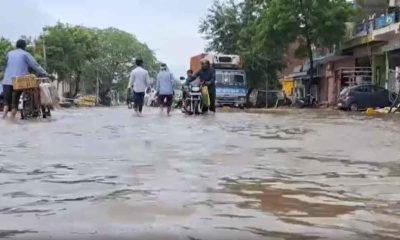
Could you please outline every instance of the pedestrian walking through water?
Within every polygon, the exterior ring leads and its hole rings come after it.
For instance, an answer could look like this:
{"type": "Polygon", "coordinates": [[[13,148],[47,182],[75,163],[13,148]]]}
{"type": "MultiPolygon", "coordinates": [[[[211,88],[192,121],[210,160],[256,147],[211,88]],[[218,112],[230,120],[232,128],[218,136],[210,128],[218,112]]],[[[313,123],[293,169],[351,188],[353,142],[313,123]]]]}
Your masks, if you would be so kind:
{"type": "Polygon", "coordinates": [[[158,100],[162,111],[164,107],[166,107],[168,116],[170,115],[174,92],[174,85],[173,83],[174,79],[172,73],[168,71],[167,65],[165,64],[161,64],[161,70],[157,76],[156,88],[157,92],[158,100]]]}
{"type": "Polygon", "coordinates": [[[144,69],[143,64],[143,60],[137,58],[136,63],[136,68],[131,72],[130,77],[129,84],[128,86],[129,92],[133,93],[134,107],[136,113],[141,117],[142,113],[144,103],[145,91],[149,84],[149,75],[148,71],[144,69]]]}

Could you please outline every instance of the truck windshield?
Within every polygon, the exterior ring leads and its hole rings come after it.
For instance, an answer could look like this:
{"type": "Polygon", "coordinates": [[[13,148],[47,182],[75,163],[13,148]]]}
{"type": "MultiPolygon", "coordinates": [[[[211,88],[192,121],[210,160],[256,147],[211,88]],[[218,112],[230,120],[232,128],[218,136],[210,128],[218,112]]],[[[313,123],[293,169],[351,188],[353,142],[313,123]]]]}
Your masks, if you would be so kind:
{"type": "Polygon", "coordinates": [[[242,74],[237,73],[221,72],[217,72],[216,75],[216,84],[220,86],[241,86],[245,85],[245,76],[242,74]]]}

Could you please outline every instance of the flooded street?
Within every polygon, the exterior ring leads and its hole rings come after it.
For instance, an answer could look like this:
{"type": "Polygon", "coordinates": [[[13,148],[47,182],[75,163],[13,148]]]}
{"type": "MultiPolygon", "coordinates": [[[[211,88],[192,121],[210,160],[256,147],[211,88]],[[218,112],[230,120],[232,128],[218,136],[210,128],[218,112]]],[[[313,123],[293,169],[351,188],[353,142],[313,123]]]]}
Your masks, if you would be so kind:
{"type": "Polygon", "coordinates": [[[138,118],[125,108],[61,110],[55,113],[52,121],[24,122],[12,123],[0,121],[1,136],[0,147],[0,238],[21,239],[183,239],[191,240],[226,239],[396,239],[400,234],[400,147],[399,122],[335,112],[313,111],[273,114],[220,113],[215,116],[187,117],[177,112],[170,118],[159,115],[157,109],[145,109],[145,117],[138,118]]]}

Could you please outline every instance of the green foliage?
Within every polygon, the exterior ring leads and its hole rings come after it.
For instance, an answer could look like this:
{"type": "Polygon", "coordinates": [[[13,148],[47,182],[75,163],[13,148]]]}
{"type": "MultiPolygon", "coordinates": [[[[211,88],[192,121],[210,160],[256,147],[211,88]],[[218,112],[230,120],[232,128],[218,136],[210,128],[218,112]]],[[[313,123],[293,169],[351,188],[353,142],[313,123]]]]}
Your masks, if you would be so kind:
{"type": "Polygon", "coordinates": [[[149,49],[147,45],[140,42],[132,34],[113,28],[103,29],[88,28],[81,26],[75,26],[62,23],[58,23],[57,25],[44,28],[44,32],[36,42],[34,51],[35,55],[44,65],[49,72],[57,75],[60,81],[68,81],[71,85],[71,89],[70,96],[75,96],[83,90],[87,93],[92,94],[96,93],[96,87],[97,79],[99,79],[100,93],[103,97],[107,96],[112,89],[119,91],[121,95],[125,95],[129,73],[132,69],[134,65],[134,59],[139,58],[143,59],[151,73],[155,73],[156,69],[156,59],[153,52],[149,49]],[[41,57],[46,55],[46,61],[41,57]]]}
{"type": "Polygon", "coordinates": [[[216,0],[201,24],[199,30],[209,42],[208,50],[225,53],[237,53],[243,56],[246,70],[249,76],[249,87],[261,87],[265,82],[265,78],[269,76],[270,84],[277,85],[277,73],[284,65],[284,57],[290,44],[298,41],[299,47],[296,51],[300,57],[308,57],[312,59],[312,48],[331,48],[336,44],[340,43],[346,31],[346,24],[354,14],[352,5],[345,0],[245,0],[238,2],[233,0],[225,1],[216,0]]]}
{"type": "Polygon", "coordinates": [[[210,9],[208,14],[201,24],[199,30],[201,33],[205,34],[205,38],[209,41],[209,46],[207,50],[228,53],[234,53],[237,49],[238,37],[240,33],[241,28],[240,19],[240,6],[236,4],[234,0],[229,0],[227,3],[216,0],[210,9]]]}
{"type": "Polygon", "coordinates": [[[6,62],[6,56],[9,50],[10,51],[13,47],[10,41],[4,38],[0,38],[0,72],[5,68],[6,62]]]}
{"type": "Polygon", "coordinates": [[[95,32],[99,42],[99,55],[87,64],[84,70],[84,77],[86,80],[87,85],[85,86],[87,91],[93,93],[96,91],[96,80],[98,77],[100,84],[100,93],[104,96],[108,94],[112,88],[113,88],[119,92],[121,96],[125,95],[130,71],[134,68],[134,62],[136,58],[144,59],[145,65],[149,72],[154,74],[157,69],[156,59],[152,51],[148,47],[148,46],[138,41],[134,35],[114,28],[109,28],[104,30],[96,29],[95,32]]]}
{"type": "Polygon", "coordinates": [[[92,29],[87,28],[80,26],[72,26],[67,24],[59,23],[57,25],[44,28],[44,34],[42,34],[36,42],[35,51],[38,56],[42,56],[46,55],[46,61],[42,60],[48,72],[57,74],[60,80],[64,81],[68,80],[71,84],[71,90],[70,95],[75,96],[80,90],[82,71],[86,64],[97,57],[99,50],[98,40],[92,29]],[[47,54],[43,54],[45,50],[47,54]]]}
{"type": "MultiPolygon", "coordinates": [[[[88,28],[81,26],[75,26],[58,22],[55,26],[45,27],[44,32],[38,39],[33,40],[25,36],[20,37],[26,39],[28,43],[27,49],[48,72],[57,75],[59,81],[66,81],[71,85],[70,97],[75,96],[83,90],[83,93],[95,94],[97,89],[97,78],[99,81],[99,92],[102,99],[105,99],[112,89],[118,91],[120,96],[125,97],[130,72],[134,67],[134,61],[138,58],[143,59],[145,66],[153,77],[158,70],[158,64],[153,52],[146,44],[142,43],[133,35],[115,28],[102,29],[88,28]]],[[[10,41],[0,37],[0,70],[5,64],[5,57],[8,51],[12,49],[10,41]]]]}
{"type": "Polygon", "coordinates": [[[273,48],[266,47],[265,43],[267,43],[264,36],[259,34],[260,28],[260,14],[266,8],[269,1],[263,0],[245,0],[238,3],[234,0],[226,1],[216,1],[210,9],[208,15],[202,21],[199,31],[204,34],[209,43],[207,50],[230,54],[240,54],[244,60],[244,64],[248,77],[248,86],[251,88],[257,88],[264,87],[267,76],[271,80],[276,80],[276,72],[282,67],[280,58],[281,56],[280,52],[273,48]]]}
{"type": "Polygon", "coordinates": [[[317,1],[311,0],[271,0],[269,7],[262,13],[263,19],[262,23],[266,28],[268,32],[275,32],[280,34],[281,43],[287,46],[295,41],[300,39],[299,53],[303,53],[303,58],[308,51],[303,49],[310,47],[307,44],[308,37],[313,46],[317,48],[331,47],[336,44],[340,43],[346,31],[346,23],[352,14],[352,6],[345,0],[321,0],[317,1]]]}

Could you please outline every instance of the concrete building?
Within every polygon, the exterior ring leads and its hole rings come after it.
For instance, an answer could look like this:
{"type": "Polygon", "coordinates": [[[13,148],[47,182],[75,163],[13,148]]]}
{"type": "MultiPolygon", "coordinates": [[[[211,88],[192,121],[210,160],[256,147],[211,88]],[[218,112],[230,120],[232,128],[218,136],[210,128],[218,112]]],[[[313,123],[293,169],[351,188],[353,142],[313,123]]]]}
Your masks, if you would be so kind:
{"type": "MultiPolygon", "coordinates": [[[[375,0],[369,1],[366,0],[358,2],[363,9],[370,17],[366,20],[354,25],[354,30],[348,40],[339,47],[333,51],[321,54],[315,53],[315,66],[316,70],[315,77],[311,82],[312,86],[312,95],[318,98],[318,102],[325,105],[336,105],[337,97],[340,92],[344,87],[356,85],[364,83],[372,83],[388,89],[391,91],[398,91],[399,85],[396,79],[396,68],[400,66],[400,14],[399,7],[394,7],[397,1],[375,0]]],[[[297,97],[304,97],[304,90],[301,92],[305,80],[309,81],[307,62],[305,61],[294,68],[292,74],[285,78],[294,79],[294,92],[297,97]]]]}
{"type": "Polygon", "coordinates": [[[371,16],[375,14],[381,15],[380,14],[384,13],[389,6],[389,0],[356,0],[355,2],[360,8],[361,9],[364,16],[371,16]]]}

